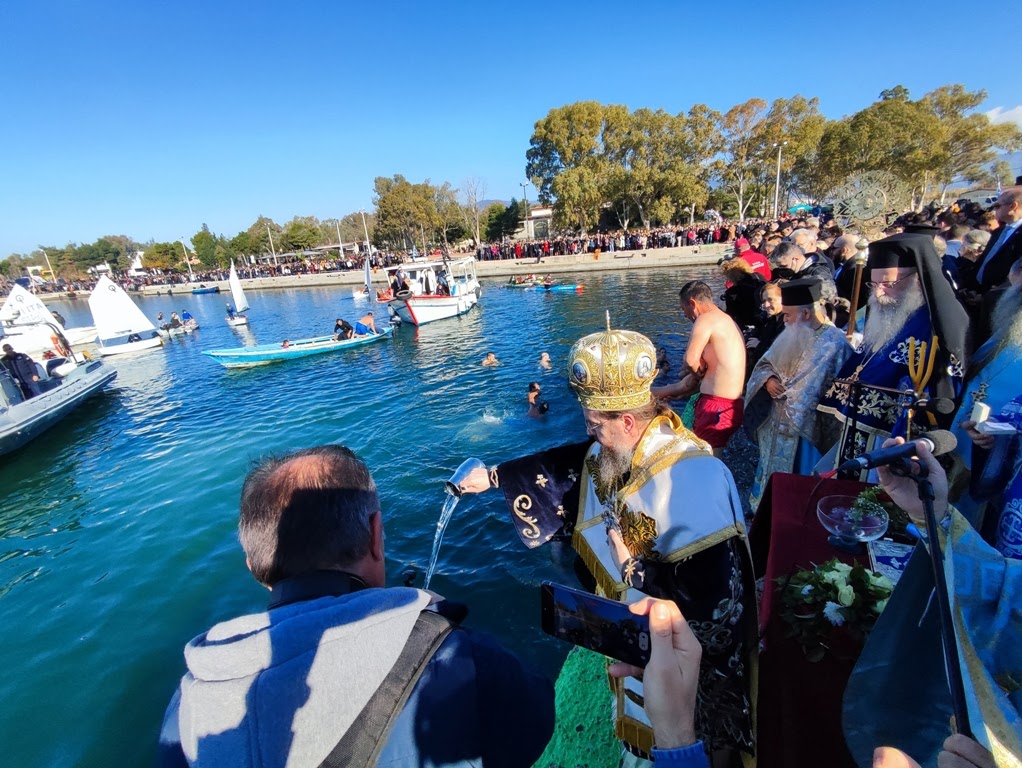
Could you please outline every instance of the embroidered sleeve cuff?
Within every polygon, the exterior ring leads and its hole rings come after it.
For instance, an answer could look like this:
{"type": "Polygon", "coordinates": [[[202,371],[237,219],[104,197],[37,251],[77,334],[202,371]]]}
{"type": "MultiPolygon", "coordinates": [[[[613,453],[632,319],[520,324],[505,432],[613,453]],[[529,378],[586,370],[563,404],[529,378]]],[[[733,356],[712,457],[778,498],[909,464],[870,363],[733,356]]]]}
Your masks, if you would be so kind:
{"type": "Polygon", "coordinates": [[[622,566],[622,579],[629,587],[642,591],[645,584],[646,578],[646,572],[644,563],[640,560],[633,557],[629,557],[622,566]]]}
{"type": "Polygon", "coordinates": [[[672,749],[653,749],[652,754],[655,764],[661,768],[709,768],[709,761],[701,741],[697,741],[690,746],[672,749]]]}

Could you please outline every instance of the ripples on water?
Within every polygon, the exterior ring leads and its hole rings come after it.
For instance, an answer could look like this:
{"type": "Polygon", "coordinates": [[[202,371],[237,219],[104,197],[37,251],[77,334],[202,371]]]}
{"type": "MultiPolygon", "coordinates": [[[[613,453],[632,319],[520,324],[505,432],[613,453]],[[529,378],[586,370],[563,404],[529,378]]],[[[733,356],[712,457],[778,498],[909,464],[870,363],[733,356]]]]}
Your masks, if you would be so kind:
{"type": "MultiPolygon", "coordinates": [[[[562,374],[568,350],[576,338],[605,326],[604,309],[611,309],[613,327],[644,331],[679,369],[688,326],[677,313],[677,289],[694,274],[676,270],[583,276],[584,295],[507,290],[486,281],[481,305],[462,318],[397,331],[393,339],[366,347],[247,371],[226,371],[199,351],[329,333],[335,317],[357,318],[372,305],[354,303],[349,288],[252,292],[251,328],[232,331],[223,321],[224,296],[144,297],[137,302],[150,317],[187,306],[203,327],[193,335],[172,339],[164,349],[112,363],[119,371],[115,385],[16,454],[0,458],[0,610],[6,635],[0,650],[0,699],[8,703],[0,734],[10,766],[63,764],[130,765],[150,763],[164,706],[183,670],[183,643],[216,621],[265,608],[266,593],[247,574],[235,531],[240,482],[258,456],[329,442],[345,443],[366,459],[380,486],[387,536],[388,570],[395,582],[403,565],[425,572],[444,495],[443,481],[469,455],[491,463],[585,437],[578,408],[562,374]],[[527,419],[526,390],[530,380],[539,380],[552,409],[544,419],[527,419]],[[550,352],[556,369],[544,371],[535,364],[541,351],[550,352]],[[503,362],[498,368],[479,365],[490,350],[503,362]]],[[[553,675],[565,648],[539,631],[537,583],[546,577],[571,582],[570,553],[547,546],[530,552],[518,542],[498,492],[463,500],[449,524],[431,588],[471,606],[470,626],[487,630],[553,675]]],[[[72,326],[91,323],[85,301],[55,304],[72,326]]]]}

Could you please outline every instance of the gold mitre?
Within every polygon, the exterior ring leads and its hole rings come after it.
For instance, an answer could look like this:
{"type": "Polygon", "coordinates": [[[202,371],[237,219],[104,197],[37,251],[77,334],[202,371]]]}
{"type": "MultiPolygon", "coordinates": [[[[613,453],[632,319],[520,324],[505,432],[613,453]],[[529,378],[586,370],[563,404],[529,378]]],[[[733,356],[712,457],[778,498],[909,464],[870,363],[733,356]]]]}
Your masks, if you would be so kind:
{"type": "Polygon", "coordinates": [[[569,383],[584,408],[599,411],[622,411],[644,406],[651,401],[650,386],[659,371],[655,368],[656,350],[648,338],[636,332],[610,329],[609,310],[607,316],[607,330],[585,336],[573,345],[569,354],[569,383]]]}

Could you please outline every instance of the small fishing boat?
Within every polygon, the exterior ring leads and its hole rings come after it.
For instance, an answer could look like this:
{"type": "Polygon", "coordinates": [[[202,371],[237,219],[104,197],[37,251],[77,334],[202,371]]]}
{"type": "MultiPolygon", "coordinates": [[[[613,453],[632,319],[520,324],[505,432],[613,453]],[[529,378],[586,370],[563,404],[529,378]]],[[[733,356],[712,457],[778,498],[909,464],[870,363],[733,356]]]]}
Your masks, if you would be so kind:
{"type": "Polygon", "coordinates": [[[96,324],[100,343],[100,353],[105,356],[123,355],[151,349],[162,345],[163,341],[154,325],[137,306],[122,288],[117,285],[104,274],[97,283],[88,300],[90,311],[96,324]]]}
{"type": "Polygon", "coordinates": [[[208,287],[201,284],[200,283],[199,287],[190,289],[193,295],[210,294],[217,294],[221,292],[219,286],[212,286],[208,287]]]}
{"type": "Polygon", "coordinates": [[[62,347],[64,342],[72,346],[79,346],[96,341],[97,331],[95,326],[64,328],[38,296],[34,295],[19,284],[14,283],[11,287],[10,293],[0,310],[0,321],[5,333],[19,336],[18,351],[33,355],[51,352],[60,356],[67,356],[69,350],[62,347]],[[61,336],[56,335],[52,332],[53,324],[60,328],[61,336]]]}
{"type": "Polygon", "coordinates": [[[178,325],[167,324],[157,329],[159,336],[163,338],[170,338],[192,333],[199,328],[197,321],[192,319],[181,323],[178,325]]]}
{"type": "Polygon", "coordinates": [[[230,306],[228,304],[228,313],[226,319],[227,325],[235,327],[247,325],[249,321],[247,316],[243,314],[249,309],[249,304],[245,295],[232,258],[229,279],[229,283],[234,304],[233,312],[230,311],[230,306]]]}
{"type": "Polygon", "coordinates": [[[208,350],[202,352],[227,368],[244,368],[265,365],[286,360],[327,353],[375,343],[390,337],[393,332],[392,327],[388,327],[377,333],[338,341],[331,335],[272,344],[265,344],[249,347],[208,350]]]}
{"type": "Polygon", "coordinates": [[[403,322],[418,326],[437,320],[458,316],[467,312],[478,303],[481,290],[475,270],[475,258],[469,257],[452,261],[447,259],[439,261],[415,262],[388,268],[387,272],[394,276],[401,270],[408,287],[398,291],[387,304],[392,316],[403,322]]]}
{"type": "MultiPolygon", "coordinates": [[[[116,377],[117,371],[101,361],[93,361],[84,356],[81,360],[70,351],[68,356],[46,360],[44,365],[36,361],[34,374],[38,379],[32,383],[39,393],[27,398],[16,380],[4,367],[0,366],[0,455],[11,453],[54,425],[86,399],[102,389],[116,377]]],[[[42,331],[44,335],[51,334],[59,337],[63,334],[57,323],[50,321],[42,331]]],[[[14,344],[17,337],[4,337],[5,341],[14,344]]]]}

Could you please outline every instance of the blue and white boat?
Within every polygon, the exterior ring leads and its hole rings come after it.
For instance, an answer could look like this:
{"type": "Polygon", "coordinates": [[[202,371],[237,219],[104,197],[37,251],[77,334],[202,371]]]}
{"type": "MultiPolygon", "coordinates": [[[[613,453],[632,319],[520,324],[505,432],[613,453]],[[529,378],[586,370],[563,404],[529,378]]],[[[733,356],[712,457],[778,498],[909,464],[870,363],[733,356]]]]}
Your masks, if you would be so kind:
{"type": "MultiPolygon", "coordinates": [[[[94,361],[85,356],[79,358],[69,351],[67,356],[35,363],[36,379],[32,384],[38,393],[28,398],[11,373],[0,365],[0,455],[11,453],[54,425],[88,398],[100,391],[117,376],[116,370],[100,361],[94,361]]],[[[66,349],[70,346],[55,322],[48,325],[47,332],[61,339],[61,346],[66,349]]],[[[0,339],[4,343],[18,344],[20,337],[16,335],[3,335],[0,339]]]]}
{"type": "Polygon", "coordinates": [[[393,332],[392,327],[388,327],[377,333],[338,341],[331,335],[278,343],[226,349],[207,350],[203,352],[227,368],[243,368],[259,366],[292,359],[327,353],[350,348],[363,346],[381,341],[391,336],[393,332]]]}

